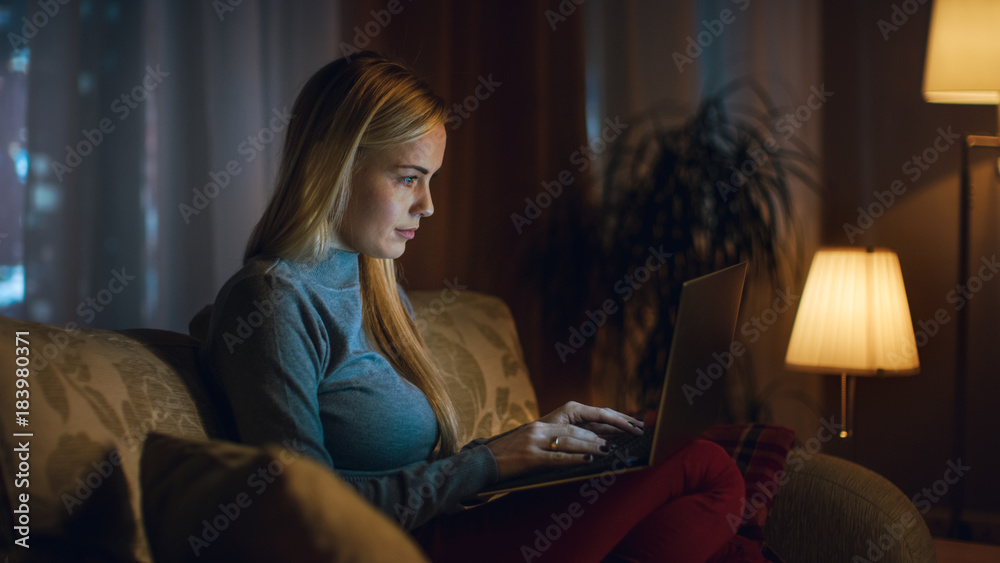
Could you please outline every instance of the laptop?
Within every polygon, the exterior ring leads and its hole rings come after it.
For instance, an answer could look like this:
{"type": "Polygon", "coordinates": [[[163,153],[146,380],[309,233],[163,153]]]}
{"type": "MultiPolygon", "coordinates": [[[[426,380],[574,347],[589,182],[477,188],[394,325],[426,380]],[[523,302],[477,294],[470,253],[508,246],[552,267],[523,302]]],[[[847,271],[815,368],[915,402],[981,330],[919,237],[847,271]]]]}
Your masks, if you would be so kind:
{"type": "Polygon", "coordinates": [[[646,429],[642,435],[621,434],[608,438],[610,453],[591,462],[573,466],[548,468],[499,482],[478,493],[481,499],[495,498],[514,491],[527,490],[588,479],[611,470],[616,474],[640,470],[661,463],[719,421],[725,404],[724,376],[733,359],[730,350],[733,341],[747,267],[745,262],[684,282],[682,286],[679,307],[654,430],[646,429]]]}

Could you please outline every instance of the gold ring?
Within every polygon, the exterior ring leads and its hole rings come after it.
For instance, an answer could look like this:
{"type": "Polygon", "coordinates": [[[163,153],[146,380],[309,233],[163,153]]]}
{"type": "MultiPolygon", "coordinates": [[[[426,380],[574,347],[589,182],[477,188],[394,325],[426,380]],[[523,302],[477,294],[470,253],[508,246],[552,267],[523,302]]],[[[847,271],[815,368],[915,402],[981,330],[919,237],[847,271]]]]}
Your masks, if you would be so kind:
{"type": "Polygon", "coordinates": [[[555,437],[557,438],[554,438],[550,445],[550,450],[554,451],[558,451],[557,450],[559,443],[559,437],[555,437]]]}

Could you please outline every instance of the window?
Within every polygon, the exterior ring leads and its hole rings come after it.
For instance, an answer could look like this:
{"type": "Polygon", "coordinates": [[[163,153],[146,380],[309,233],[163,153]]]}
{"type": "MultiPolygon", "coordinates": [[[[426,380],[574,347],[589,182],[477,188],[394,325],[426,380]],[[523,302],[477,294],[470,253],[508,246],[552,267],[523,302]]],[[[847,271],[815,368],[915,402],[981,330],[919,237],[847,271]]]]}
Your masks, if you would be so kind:
{"type": "Polygon", "coordinates": [[[0,31],[5,39],[0,55],[0,231],[0,315],[23,317],[25,287],[24,258],[24,217],[26,186],[29,164],[27,148],[26,118],[27,114],[27,81],[31,50],[22,42],[26,2],[15,2],[11,4],[0,4],[0,31]]]}

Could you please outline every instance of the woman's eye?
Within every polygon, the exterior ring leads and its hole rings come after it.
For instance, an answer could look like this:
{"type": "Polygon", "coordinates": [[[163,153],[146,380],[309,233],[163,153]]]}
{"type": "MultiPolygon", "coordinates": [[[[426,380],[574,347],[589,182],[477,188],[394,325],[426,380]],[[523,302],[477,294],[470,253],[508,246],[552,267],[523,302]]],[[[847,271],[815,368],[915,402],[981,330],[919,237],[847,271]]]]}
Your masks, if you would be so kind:
{"type": "Polygon", "coordinates": [[[408,187],[414,186],[416,185],[418,180],[416,176],[413,176],[409,177],[404,177],[402,181],[403,181],[404,185],[408,187]]]}

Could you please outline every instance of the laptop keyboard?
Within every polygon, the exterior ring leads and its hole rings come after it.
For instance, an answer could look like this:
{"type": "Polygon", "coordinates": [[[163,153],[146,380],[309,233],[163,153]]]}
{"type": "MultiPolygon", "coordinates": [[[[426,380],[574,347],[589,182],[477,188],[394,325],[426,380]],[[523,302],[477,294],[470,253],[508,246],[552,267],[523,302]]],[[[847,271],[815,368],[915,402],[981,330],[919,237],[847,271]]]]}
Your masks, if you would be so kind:
{"type": "Polygon", "coordinates": [[[640,436],[627,433],[617,434],[606,437],[606,441],[610,450],[607,454],[595,456],[593,462],[576,465],[545,468],[528,474],[503,481],[485,489],[486,492],[587,475],[597,475],[607,471],[619,471],[634,466],[648,463],[652,447],[654,430],[645,430],[640,436]]]}
{"type": "Polygon", "coordinates": [[[648,460],[651,452],[654,434],[653,430],[644,430],[643,434],[635,435],[628,433],[618,434],[607,437],[606,441],[610,451],[607,457],[628,460],[628,463],[633,464],[638,461],[648,460]],[[616,452],[621,452],[621,456],[617,455],[616,452]]]}

